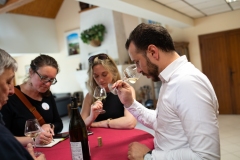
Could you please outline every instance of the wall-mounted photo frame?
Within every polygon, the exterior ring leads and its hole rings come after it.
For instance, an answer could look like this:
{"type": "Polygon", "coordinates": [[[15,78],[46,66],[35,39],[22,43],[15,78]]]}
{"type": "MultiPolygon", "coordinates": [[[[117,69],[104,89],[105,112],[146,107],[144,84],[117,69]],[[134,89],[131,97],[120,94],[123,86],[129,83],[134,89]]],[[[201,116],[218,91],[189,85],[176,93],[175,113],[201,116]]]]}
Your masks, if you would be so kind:
{"type": "Polygon", "coordinates": [[[29,73],[30,65],[25,65],[25,75],[27,76],[29,73]]]}
{"type": "Polygon", "coordinates": [[[68,57],[69,56],[76,55],[80,54],[80,33],[79,35],[80,30],[79,29],[75,29],[73,30],[72,30],[65,32],[65,37],[67,48],[68,57]]]}
{"type": "Polygon", "coordinates": [[[153,21],[154,20],[144,19],[142,17],[141,22],[142,23],[150,24],[154,24],[158,25],[163,26],[163,24],[159,22],[153,21]]]}

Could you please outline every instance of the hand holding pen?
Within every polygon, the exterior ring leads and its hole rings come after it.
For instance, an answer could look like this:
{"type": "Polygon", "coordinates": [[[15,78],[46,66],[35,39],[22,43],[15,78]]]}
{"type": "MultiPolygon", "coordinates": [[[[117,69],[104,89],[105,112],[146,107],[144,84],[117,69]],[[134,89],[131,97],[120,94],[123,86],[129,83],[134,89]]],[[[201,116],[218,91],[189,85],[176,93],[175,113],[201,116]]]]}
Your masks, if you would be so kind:
{"type": "Polygon", "coordinates": [[[53,137],[54,133],[53,128],[50,128],[52,127],[48,124],[44,124],[44,126],[43,124],[41,128],[40,126],[40,130],[41,132],[38,137],[38,140],[40,144],[48,144],[52,142],[53,140],[54,142],[53,137]]]}

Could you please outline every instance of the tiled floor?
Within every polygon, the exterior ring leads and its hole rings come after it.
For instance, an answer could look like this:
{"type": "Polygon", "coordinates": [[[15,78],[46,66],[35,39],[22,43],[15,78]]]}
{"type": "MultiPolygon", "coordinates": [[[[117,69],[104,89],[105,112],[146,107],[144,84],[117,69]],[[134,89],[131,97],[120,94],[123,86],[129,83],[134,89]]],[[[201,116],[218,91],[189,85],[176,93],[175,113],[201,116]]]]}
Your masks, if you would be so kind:
{"type": "MultiPolygon", "coordinates": [[[[219,122],[220,134],[221,152],[221,160],[240,160],[240,115],[219,115],[219,122]]],[[[63,132],[66,131],[68,131],[69,121],[69,116],[68,118],[67,116],[62,118],[64,125],[63,132]]],[[[152,130],[147,128],[141,124],[139,122],[136,127],[136,128],[144,130],[152,134],[153,134],[153,131],[152,130]]]]}
{"type": "Polygon", "coordinates": [[[221,152],[221,160],[240,160],[240,115],[221,115],[219,116],[220,134],[221,152]]]}

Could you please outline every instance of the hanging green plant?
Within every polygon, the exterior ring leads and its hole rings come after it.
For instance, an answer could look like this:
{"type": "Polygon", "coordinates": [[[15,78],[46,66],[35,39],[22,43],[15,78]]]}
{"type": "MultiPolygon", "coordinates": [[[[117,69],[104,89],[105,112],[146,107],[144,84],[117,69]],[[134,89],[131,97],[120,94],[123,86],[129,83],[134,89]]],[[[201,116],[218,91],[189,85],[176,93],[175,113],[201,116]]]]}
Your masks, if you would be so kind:
{"type": "Polygon", "coordinates": [[[83,43],[90,44],[94,46],[100,46],[102,41],[104,40],[104,35],[106,31],[105,26],[102,24],[98,24],[96,25],[95,25],[88,29],[84,30],[81,34],[81,38],[83,42],[83,43]]]}

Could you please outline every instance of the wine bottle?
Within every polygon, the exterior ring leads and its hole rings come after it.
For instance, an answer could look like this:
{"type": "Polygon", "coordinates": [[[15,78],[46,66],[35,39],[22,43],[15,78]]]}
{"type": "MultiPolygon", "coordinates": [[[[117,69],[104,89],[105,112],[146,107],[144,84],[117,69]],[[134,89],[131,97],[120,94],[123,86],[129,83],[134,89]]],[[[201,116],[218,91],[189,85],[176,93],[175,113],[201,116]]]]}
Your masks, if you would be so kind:
{"type": "Polygon", "coordinates": [[[72,158],[72,160],[89,160],[91,159],[90,154],[88,139],[88,136],[86,126],[81,116],[80,115],[78,108],[77,99],[72,97],[72,103],[71,107],[72,107],[71,117],[69,125],[70,144],[71,148],[72,158]]]}

